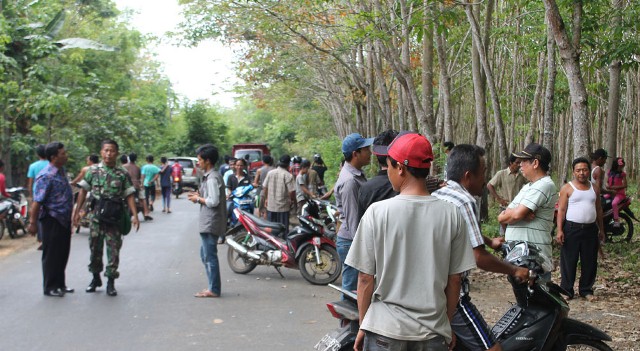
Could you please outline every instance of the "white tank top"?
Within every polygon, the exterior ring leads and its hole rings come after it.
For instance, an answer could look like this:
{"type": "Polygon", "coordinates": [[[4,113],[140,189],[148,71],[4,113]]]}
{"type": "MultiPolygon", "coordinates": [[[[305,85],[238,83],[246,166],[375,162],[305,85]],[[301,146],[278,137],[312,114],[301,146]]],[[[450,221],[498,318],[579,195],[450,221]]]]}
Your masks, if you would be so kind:
{"type": "Polygon", "coordinates": [[[577,223],[586,224],[594,223],[596,220],[596,210],[595,206],[596,200],[596,194],[590,182],[588,190],[580,190],[575,187],[572,182],[568,182],[574,190],[568,200],[568,206],[566,214],[566,220],[577,223]]]}

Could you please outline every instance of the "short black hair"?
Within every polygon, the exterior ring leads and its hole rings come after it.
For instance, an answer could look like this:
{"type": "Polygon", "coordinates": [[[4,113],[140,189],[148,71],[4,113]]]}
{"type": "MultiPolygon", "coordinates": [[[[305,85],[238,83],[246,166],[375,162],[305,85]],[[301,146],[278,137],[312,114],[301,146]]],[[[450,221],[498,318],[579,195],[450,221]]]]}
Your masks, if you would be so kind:
{"type": "Polygon", "coordinates": [[[167,157],[163,156],[161,158],[161,163],[167,163],[168,159],[167,161],[167,157]]]}
{"type": "Polygon", "coordinates": [[[119,147],[118,143],[114,140],[110,139],[106,139],[101,142],[101,150],[103,149],[105,145],[111,145],[115,146],[117,152],[118,150],[119,152],[119,147]]]}
{"type": "Polygon", "coordinates": [[[303,168],[309,168],[311,166],[311,162],[308,160],[307,159],[303,159],[301,163],[300,162],[300,167],[303,168]]]}
{"type": "Polygon", "coordinates": [[[38,156],[43,159],[46,158],[45,147],[45,145],[43,144],[38,144],[35,149],[38,156]]]}
{"type": "Polygon", "coordinates": [[[122,154],[120,157],[120,160],[122,164],[124,164],[128,163],[128,156],[126,154],[122,154]]]}
{"type": "Polygon", "coordinates": [[[248,161],[244,158],[240,158],[236,159],[236,164],[238,161],[242,162],[244,166],[247,166],[248,165],[248,161]]]}
{"type": "Polygon", "coordinates": [[[224,155],[224,161],[225,163],[229,163],[231,159],[231,156],[227,155],[224,155]]]}
{"type": "Polygon", "coordinates": [[[154,156],[149,154],[149,155],[146,156],[146,161],[152,163],[154,160],[154,156]]]}
{"type": "MultiPolygon", "coordinates": [[[[389,129],[376,136],[373,142],[373,145],[377,145],[386,146],[390,145],[393,140],[397,137],[398,131],[391,129],[389,129]]],[[[386,168],[386,160],[387,156],[382,156],[376,155],[379,165],[386,168]]]]}
{"type": "Polygon", "coordinates": [[[131,162],[135,163],[137,160],[137,154],[134,152],[132,152],[129,154],[129,158],[130,162],[131,162]]]}
{"type": "Polygon", "coordinates": [[[455,144],[451,141],[445,141],[443,144],[443,145],[446,149],[446,150],[450,151],[451,150],[455,147],[455,144]]]}
{"type": "Polygon", "coordinates": [[[98,155],[93,154],[89,156],[89,160],[93,163],[95,164],[99,163],[99,159],[98,155]]]}
{"type": "Polygon", "coordinates": [[[578,157],[572,161],[572,170],[575,170],[575,166],[580,163],[586,163],[588,166],[590,172],[591,170],[591,165],[588,159],[584,157],[578,157]]]}
{"type": "Polygon", "coordinates": [[[481,157],[485,156],[485,150],[480,146],[468,144],[459,144],[452,149],[449,155],[447,165],[447,176],[448,180],[452,180],[459,183],[467,171],[475,173],[479,170],[481,157]]]}
{"type": "MultiPolygon", "coordinates": [[[[413,177],[418,178],[422,178],[426,179],[430,172],[430,168],[417,168],[409,166],[404,166],[407,170],[413,177]]],[[[389,159],[391,163],[394,168],[398,165],[398,161],[397,161],[390,156],[386,157],[389,159]]]]}
{"type": "Polygon", "coordinates": [[[508,159],[508,163],[511,164],[515,162],[516,162],[517,158],[515,155],[511,154],[508,159]]]}
{"type": "Polygon", "coordinates": [[[210,144],[206,144],[201,146],[196,149],[196,155],[201,157],[204,160],[209,160],[212,165],[215,165],[218,160],[219,156],[218,150],[214,145],[210,144]]]}
{"type": "Polygon", "coordinates": [[[278,166],[284,168],[288,168],[291,161],[291,159],[289,155],[287,154],[285,154],[280,157],[278,166]]]}
{"type": "Polygon", "coordinates": [[[271,166],[273,165],[273,158],[269,155],[264,155],[262,159],[263,163],[264,163],[271,166]]]}
{"type": "Polygon", "coordinates": [[[58,155],[59,150],[64,148],[64,144],[55,141],[50,143],[45,146],[45,153],[47,160],[51,161],[53,157],[58,155]]]}

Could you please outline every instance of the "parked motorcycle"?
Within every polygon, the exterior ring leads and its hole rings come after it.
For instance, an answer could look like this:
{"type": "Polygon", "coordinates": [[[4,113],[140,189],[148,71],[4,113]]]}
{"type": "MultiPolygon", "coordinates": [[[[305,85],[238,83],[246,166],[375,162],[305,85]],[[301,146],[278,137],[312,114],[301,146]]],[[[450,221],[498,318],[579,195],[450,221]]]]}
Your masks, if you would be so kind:
{"type": "MultiPolygon", "coordinates": [[[[536,245],[520,242],[507,242],[504,247],[505,259],[512,264],[529,269],[534,282],[532,286],[517,281],[510,275],[508,279],[512,286],[516,301],[491,330],[504,351],[517,350],[581,350],[585,349],[607,351],[613,350],[603,341],[611,341],[610,336],[596,328],[580,321],[568,318],[569,306],[561,294],[569,294],[559,286],[542,278],[541,275],[550,271],[553,267],[551,259],[544,256],[536,245]]],[[[315,346],[315,350],[326,351],[330,350],[334,351],[351,350],[359,328],[358,321],[358,312],[353,295],[338,288],[346,297],[346,300],[326,304],[332,315],[342,321],[341,327],[325,335],[315,346]]],[[[454,350],[467,350],[459,341],[454,350]]]]}
{"type": "Polygon", "coordinates": [[[338,214],[337,206],[328,201],[314,198],[308,198],[300,211],[303,216],[310,216],[321,221],[324,228],[325,236],[332,240],[336,241],[337,227],[337,212],[338,214]]]}
{"type": "Polygon", "coordinates": [[[319,285],[325,285],[335,281],[341,274],[340,260],[333,241],[323,236],[323,226],[311,217],[298,216],[300,224],[287,233],[286,228],[281,224],[268,221],[237,208],[234,212],[242,226],[235,228],[231,235],[226,238],[226,242],[229,246],[227,258],[230,267],[235,273],[246,274],[252,271],[258,265],[266,265],[273,266],[282,277],[280,267],[299,269],[303,278],[312,284],[319,285]]]}
{"type": "Polygon", "coordinates": [[[630,208],[632,198],[626,197],[619,205],[619,214],[620,226],[614,226],[613,215],[612,200],[611,198],[607,199],[603,197],[602,200],[603,221],[604,225],[606,241],[609,242],[618,242],[623,241],[630,242],[634,233],[634,229],[633,220],[639,221],[638,220],[630,208]]]}
{"type": "Polygon", "coordinates": [[[26,225],[28,218],[28,202],[25,193],[25,188],[21,187],[14,187],[6,190],[10,197],[0,200],[0,219],[2,223],[0,230],[0,238],[3,236],[5,227],[11,238],[16,238],[27,233],[26,225]]]}
{"type": "Polygon", "coordinates": [[[227,221],[227,228],[233,228],[238,226],[238,218],[233,210],[237,208],[250,213],[253,213],[254,209],[254,199],[256,195],[253,185],[249,184],[250,185],[240,186],[233,190],[229,199],[233,202],[229,210],[227,221]]]}

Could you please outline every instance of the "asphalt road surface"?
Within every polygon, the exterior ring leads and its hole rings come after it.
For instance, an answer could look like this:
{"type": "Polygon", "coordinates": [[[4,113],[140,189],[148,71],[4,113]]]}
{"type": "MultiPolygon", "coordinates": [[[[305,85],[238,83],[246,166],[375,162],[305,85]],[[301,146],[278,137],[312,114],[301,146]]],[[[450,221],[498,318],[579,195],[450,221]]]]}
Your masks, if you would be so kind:
{"type": "Polygon", "coordinates": [[[221,298],[194,298],[193,294],[207,287],[207,281],[199,255],[200,240],[197,229],[197,207],[182,196],[179,200],[172,199],[173,214],[160,213],[161,202],[156,201],[153,222],[142,222],[139,232],[126,235],[121,253],[120,277],[116,282],[118,297],[110,297],[105,294],[106,279],[102,288],[92,294],[83,292],[92,278],[86,267],[89,259],[88,228],[73,236],[70,258],[66,271],[68,285],[77,291],[62,298],[44,296],[42,290],[41,252],[34,249],[18,252],[0,260],[0,350],[267,350],[290,351],[311,350],[319,339],[338,324],[327,311],[324,303],[339,299],[339,294],[329,287],[312,285],[306,282],[297,270],[282,269],[285,279],[281,278],[273,267],[260,267],[246,275],[235,274],[228,267],[226,260],[227,245],[218,245],[223,289],[221,298]]]}

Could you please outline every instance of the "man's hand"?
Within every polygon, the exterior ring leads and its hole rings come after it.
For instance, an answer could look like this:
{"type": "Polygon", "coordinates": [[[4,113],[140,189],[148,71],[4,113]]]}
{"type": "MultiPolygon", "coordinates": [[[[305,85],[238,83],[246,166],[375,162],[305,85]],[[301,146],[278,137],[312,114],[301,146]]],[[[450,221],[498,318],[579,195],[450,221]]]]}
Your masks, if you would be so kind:
{"type": "Polygon", "coordinates": [[[133,216],[132,223],[133,227],[135,227],[136,231],[137,232],[138,232],[140,225],[140,223],[137,214],[133,216]]]}
{"type": "Polygon", "coordinates": [[[513,275],[515,278],[517,282],[527,282],[530,284],[534,283],[531,281],[529,281],[530,277],[529,274],[529,270],[523,267],[517,267],[513,275]]]}
{"type": "Polygon", "coordinates": [[[354,351],[359,351],[363,350],[364,343],[365,333],[362,329],[359,330],[354,343],[354,351]]]}
{"type": "Polygon", "coordinates": [[[501,206],[505,207],[509,205],[509,201],[507,201],[507,200],[503,198],[499,198],[498,201],[499,202],[501,206]]]}
{"type": "Polygon", "coordinates": [[[557,231],[556,240],[559,245],[563,245],[565,237],[563,231],[559,230],[557,231]]]}
{"type": "Polygon", "coordinates": [[[30,221],[28,226],[27,228],[27,232],[29,232],[32,236],[37,234],[37,224],[34,220],[30,221]]]}
{"type": "Polygon", "coordinates": [[[452,339],[449,345],[449,350],[454,350],[454,349],[456,345],[456,337],[455,333],[452,333],[452,339]]]}
{"type": "Polygon", "coordinates": [[[505,238],[503,237],[496,237],[491,240],[491,245],[489,246],[493,249],[498,251],[501,250],[502,246],[505,242],[505,238]]]}

